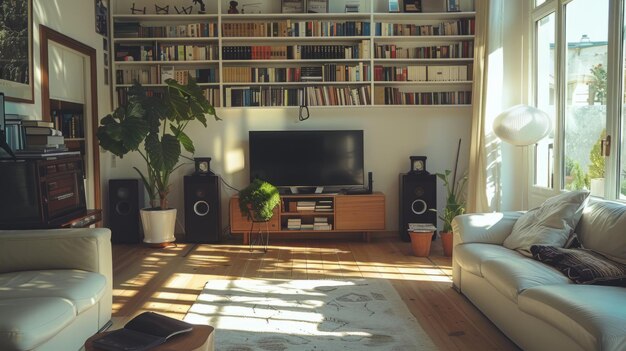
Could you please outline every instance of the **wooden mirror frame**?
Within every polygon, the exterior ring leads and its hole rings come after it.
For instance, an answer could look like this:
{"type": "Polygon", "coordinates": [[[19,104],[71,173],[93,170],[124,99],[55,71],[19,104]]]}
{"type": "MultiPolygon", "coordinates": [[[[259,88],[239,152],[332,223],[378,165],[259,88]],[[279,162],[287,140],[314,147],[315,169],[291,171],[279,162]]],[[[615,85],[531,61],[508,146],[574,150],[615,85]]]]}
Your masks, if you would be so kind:
{"type": "Polygon", "coordinates": [[[41,87],[42,115],[43,120],[51,121],[49,81],[48,42],[52,41],[76,51],[88,57],[90,62],[90,77],[91,85],[90,89],[91,99],[91,140],[93,155],[91,155],[93,166],[94,198],[94,204],[98,209],[102,207],[101,198],[101,194],[99,152],[99,144],[96,135],[98,124],[98,98],[97,83],[96,50],[93,48],[54,30],[50,28],[40,24],[39,28],[40,36],[40,53],[41,87]]]}

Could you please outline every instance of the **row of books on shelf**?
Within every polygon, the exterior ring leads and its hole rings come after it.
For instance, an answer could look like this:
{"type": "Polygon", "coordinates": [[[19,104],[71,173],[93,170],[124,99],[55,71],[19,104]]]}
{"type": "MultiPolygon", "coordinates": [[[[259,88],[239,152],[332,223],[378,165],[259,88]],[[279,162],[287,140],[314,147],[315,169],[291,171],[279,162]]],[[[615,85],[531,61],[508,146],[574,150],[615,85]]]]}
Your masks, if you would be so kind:
{"type": "Polygon", "coordinates": [[[390,66],[374,65],[374,79],[377,81],[466,81],[471,80],[471,65],[418,65],[396,66],[390,66]]]}
{"type": "Polygon", "coordinates": [[[115,49],[115,61],[187,61],[210,60],[217,60],[219,55],[218,47],[214,45],[168,45],[164,44],[156,45],[136,45],[116,44],[115,49]]]}
{"type": "Polygon", "coordinates": [[[344,87],[326,86],[308,86],[306,89],[306,98],[309,106],[347,106],[351,105],[355,106],[362,105],[371,105],[370,86],[351,87],[343,86],[344,87]]]}
{"type": "Polygon", "coordinates": [[[402,89],[393,87],[374,87],[374,103],[377,105],[466,105],[471,104],[472,95],[471,91],[431,92],[416,92],[406,91],[402,89]]]}
{"type": "MultiPolygon", "coordinates": [[[[302,200],[296,202],[296,212],[333,212],[333,204],[332,200],[302,200]]],[[[326,217],[319,217],[322,218],[326,217]]]]}
{"type": "Polygon", "coordinates": [[[193,77],[198,83],[216,83],[219,81],[218,68],[190,69],[175,69],[174,66],[164,65],[136,68],[125,68],[116,70],[116,84],[132,84],[136,82],[143,84],[159,84],[163,83],[168,79],[174,79],[181,84],[186,84],[189,76],[193,77]]]}
{"type": "Polygon", "coordinates": [[[208,23],[210,22],[182,24],[159,26],[144,26],[137,22],[116,22],[114,26],[115,38],[174,38],[197,37],[217,37],[218,33],[218,27],[217,23],[208,23]]]}
{"type": "Polygon", "coordinates": [[[375,36],[436,36],[459,35],[475,35],[475,21],[472,17],[467,19],[461,19],[453,21],[448,21],[432,25],[423,25],[403,23],[395,23],[379,22],[375,24],[375,36]]]}
{"type": "Polygon", "coordinates": [[[290,88],[269,86],[267,87],[224,87],[224,107],[245,107],[268,106],[299,106],[303,100],[304,91],[300,88],[290,88]]]}
{"type": "MultiPolygon", "coordinates": [[[[221,107],[221,97],[219,88],[206,88],[202,90],[204,96],[212,106],[217,107],[221,107]]],[[[128,103],[129,95],[129,88],[125,87],[118,87],[117,89],[118,105],[124,105],[128,103]]],[[[164,87],[153,87],[151,88],[145,89],[146,96],[164,97],[164,87]]]]}
{"type": "Polygon", "coordinates": [[[226,23],[222,24],[222,37],[323,37],[346,36],[370,36],[370,22],[364,21],[303,21],[281,20],[283,21],[263,22],[248,22],[226,23]]]}
{"type": "Polygon", "coordinates": [[[279,45],[271,46],[267,45],[263,46],[224,46],[222,49],[222,59],[227,60],[257,60],[280,59],[358,59],[356,58],[367,59],[370,57],[370,40],[363,40],[359,43],[348,45],[279,45]]]}
{"type": "Polygon", "coordinates": [[[474,58],[474,45],[472,41],[463,41],[458,43],[446,45],[441,45],[414,47],[402,47],[392,44],[376,45],[374,49],[375,58],[390,59],[405,59],[409,58],[422,59],[445,58],[474,58]]]}
{"type": "Polygon", "coordinates": [[[353,87],[345,86],[338,87],[334,86],[309,86],[302,88],[290,88],[270,86],[264,86],[250,87],[247,86],[243,87],[225,87],[224,106],[228,107],[280,106],[300,106],[305,98],[309,106],[346,106],[371,105],[370,86],[353,87]]]}
{"type": "Polygon", "coordinates": [[[52,118],[53,127],[61,132],[61,134],[69,138],[84,138],[84,118],[82,113],[74,112],[69,112],[61,110],[51,110],[52,118]]]}
{"type": "Polygon", "coordinates": [[[267,82],[271,83],[276,82],[309,82],[313,81],[336,82],[349,82],[370,81],[369,66],[360,62],[355,65],[329,64],[325,64],[317,66],[295,67],[290,68],[270,67],[222,67],[223,79],[225,83],[229,83],[240,82],[244,83],[267,82]]]}
{"type": "Polygon", "coordinates": [[[290,230],[332,230],[332,224],[328,223],[328,218],[324,217],[313,217],[313,223],[302,223],[302,218],[289,218],[287,221],[287,229],[290,230]]]}

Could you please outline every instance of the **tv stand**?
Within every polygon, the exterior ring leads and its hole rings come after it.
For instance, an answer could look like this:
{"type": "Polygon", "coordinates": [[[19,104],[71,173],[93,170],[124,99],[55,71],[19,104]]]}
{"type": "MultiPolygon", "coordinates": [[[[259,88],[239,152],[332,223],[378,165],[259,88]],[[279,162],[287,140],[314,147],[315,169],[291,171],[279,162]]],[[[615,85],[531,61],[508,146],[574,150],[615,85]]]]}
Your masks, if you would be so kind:
{"type": "MultiPolygon", "coordinates": [[[[371,194],[355,195],[333,194],[289,194],[280,196],[280,205],[274,209],[274,216],[267,222],[269,233],[274,234],[281,234],[288,235],[301,233],[326,235],[330,233],[361,233],[364,240],[368,241],[370,232],[380,232],[385,230],[385,195],[379,192],[375,192],[371,194]]],[[[258,225],[254,225],[251,221],[240,213],[238,195],[231,197],[230,204],[230,226],[232,234],[242,234],[244,246],[249,243],[251,230],[258,231],[258,225]]]]}

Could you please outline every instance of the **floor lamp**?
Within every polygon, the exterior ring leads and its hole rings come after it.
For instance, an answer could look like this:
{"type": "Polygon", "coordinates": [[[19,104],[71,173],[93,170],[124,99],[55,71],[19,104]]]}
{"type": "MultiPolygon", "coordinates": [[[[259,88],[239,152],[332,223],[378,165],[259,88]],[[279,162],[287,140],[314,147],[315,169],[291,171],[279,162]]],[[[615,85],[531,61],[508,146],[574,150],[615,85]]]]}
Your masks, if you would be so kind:
{"type": "MultiPolygon", "coordinates": [[[[551,132],[551,124],[550,117],[547,113],[532,106],[524,105],[519,104],[512,107],[500,113],[495,119],[493,125],[493,132],[503,141],[513,145],[526,147],[536,143],[546,137],[551,132]]],[[[524,172],[524,193],[522,199],[522,209],[524,209],[528,191],[528,172],[524,172]]],[[[524,152],[524,164],[527,165],[527,152],[524,152]]]]}

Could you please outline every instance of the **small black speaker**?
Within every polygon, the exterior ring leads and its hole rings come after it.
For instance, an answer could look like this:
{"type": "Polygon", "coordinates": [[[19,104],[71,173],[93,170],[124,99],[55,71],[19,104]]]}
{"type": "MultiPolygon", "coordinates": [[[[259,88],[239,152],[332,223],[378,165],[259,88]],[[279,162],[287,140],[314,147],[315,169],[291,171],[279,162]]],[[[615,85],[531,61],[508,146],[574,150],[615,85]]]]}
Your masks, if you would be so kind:
{"type": "Polygon", "coordinates": [[[184,177],[185,231],[185,241],[197,243],[215,243],[220,241],[221,225],[220,200],[220,181],[218,176],[206,174],[208,175],[192,175],[184,177]]]}
{"type": "Polygon", "coordinates": [[[112,243],[122,243],[133,244],[141,242],[140,221],[140,216],[139,211],[142,198],[141,184],[138,179],[110,179],[108,192],[109,196],[108,200],[108,209],[109,227],[112,233],[111,238],[112,243]]]}
{"type": "Polygon", "coordinates": [[[432,210],[437,208],[436,199],[436,175],[426,174],[409,173],[407,174],[400,174],[400,192],[399,197],[400,201],[399,212],[399,228],[400,236],[405,242],[410,240],[408,232],[408,223],[430,223],[437,227],[437,213],[432,210]]]}
{"type": "Polygon", "coordinates": [[[372,172],[368,172],[368,192],[370,195],[373,191],[373,174],[372,172]]]}

